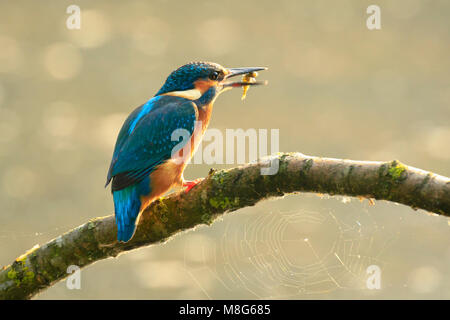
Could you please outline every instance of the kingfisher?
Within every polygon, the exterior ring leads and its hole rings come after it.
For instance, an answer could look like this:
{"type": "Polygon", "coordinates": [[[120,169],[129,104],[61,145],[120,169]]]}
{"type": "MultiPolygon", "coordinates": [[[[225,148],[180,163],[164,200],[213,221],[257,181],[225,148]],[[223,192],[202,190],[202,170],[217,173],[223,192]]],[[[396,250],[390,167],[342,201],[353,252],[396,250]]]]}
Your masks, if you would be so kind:
{"type": "Polygon", "coordinates": [[[208,62],[190,62],[173,71],[156,94],[144,104],[134,110],[125,121],[118,135],[107,177],[106,187],[111,183],[117,229],[117,238],[119,242],[127,242],[133,237],[141,214],[148,205],[175,187],[186,187],[185,192],[189,192],[201,179],[190,181],[184,179],[183,172],[201,140],[209,124],[214,102],[221,93],[233,88],[242,87],[246,89],[251,85],[266,84],[260,81],[246,81],[244,76],[268,69],[263,67],[226,68],[216,63],[208,62]],[[179,129],[186,135],[173,138],[173,133],[179,129]],[[232,81],[230,78],[241,75],[244,77],[241,81],[232,81]]]}

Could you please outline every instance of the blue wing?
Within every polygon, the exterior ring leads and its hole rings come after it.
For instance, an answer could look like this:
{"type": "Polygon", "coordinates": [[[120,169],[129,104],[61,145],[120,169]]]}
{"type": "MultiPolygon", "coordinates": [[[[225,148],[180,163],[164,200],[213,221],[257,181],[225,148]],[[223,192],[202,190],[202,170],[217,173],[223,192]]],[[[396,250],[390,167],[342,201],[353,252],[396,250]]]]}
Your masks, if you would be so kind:
{"type": "MultiPolygon", "coordinates": [[[[156,166],[171,158],[173,148],[178,145],[180,141],[171,141],[172,132],[178,129],[185,129],[192,135],[198,115],[197,106],[191,101],[187,99],[173,96],[158,96],[153,98],[148,102],[131,113],[125,122],[119,134],[108,174],[106,186],[113,178],[112,191],[120,190],[137,183],[149,175],[156,166]]],[[[183,140],[184,145],[189,141],[183,140]]]]}

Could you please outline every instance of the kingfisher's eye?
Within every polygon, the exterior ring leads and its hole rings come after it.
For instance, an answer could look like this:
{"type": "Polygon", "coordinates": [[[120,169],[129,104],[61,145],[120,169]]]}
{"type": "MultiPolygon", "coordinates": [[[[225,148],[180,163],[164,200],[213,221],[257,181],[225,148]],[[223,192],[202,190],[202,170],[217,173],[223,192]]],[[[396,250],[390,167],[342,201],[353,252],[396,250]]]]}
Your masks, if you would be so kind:
{"type": "Polygon", "coordinates": [[[214,72],[210,74],[209,78],[212,80],[217,80],[219,76],[219,72],[215,71],[214,72]]]}

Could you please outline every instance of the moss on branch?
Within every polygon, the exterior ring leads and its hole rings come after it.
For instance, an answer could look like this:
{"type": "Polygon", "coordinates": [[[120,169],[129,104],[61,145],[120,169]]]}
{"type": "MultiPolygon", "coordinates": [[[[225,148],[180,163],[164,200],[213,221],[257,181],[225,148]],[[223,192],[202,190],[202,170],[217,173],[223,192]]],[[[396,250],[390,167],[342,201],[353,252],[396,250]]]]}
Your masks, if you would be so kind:
{"type": "Polygon", "coordinates": [[[297,153],[285,153],[276,155],[280,167],[276,175],[261,175],[261,168],[266,167],[268,162],[253,163],[233,169],[216,171],[212,169],[208,177],[188,193],[179,193],[155,201],[144,211],[134,238],[127,243],[118,243],[114,216],[96,218],[64,234],[42,246],[36,246],[0,271],[0,299],[28,299],[66,277],[68,266],[75,265],[81,268],[100,260],[140,247],[165,241],[176,233],[190,229],[200,224],[210,225],[220,214],[253,205],[262,200],[295,192],[310,192],[363,197],[395,202],[443,215],[450,216],[450,179],[405,165],[396,160],[389,162],[380,162],[358,161],[311,157],[297,153]]]}

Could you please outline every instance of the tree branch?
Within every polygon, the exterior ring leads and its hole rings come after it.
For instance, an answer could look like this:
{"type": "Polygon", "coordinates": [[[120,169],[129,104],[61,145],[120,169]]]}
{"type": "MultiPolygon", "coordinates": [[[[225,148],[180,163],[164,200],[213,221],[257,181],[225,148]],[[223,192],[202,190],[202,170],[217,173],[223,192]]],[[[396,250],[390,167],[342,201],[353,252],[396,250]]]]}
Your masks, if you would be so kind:
{"type": "Polygon", "coordinates": [[[450,178],[407,166],[397,161],[383,162],[356,161],[305,156],[298,153],[276,155],[279,162],[279,172],[274,175],[261,175],[260,169],[268,163],[255,163],[228,170],[216,171],[212,170],[206,179],[188,193],[178,193],[154,202],[144,212],[134,237],[129,243],[117,243],[116,238],[116,228],[113,216],[96,218],[64,234],[42,246],[37,246],[18,258],[12,264],[0,270],[0,299],[28,299],[66,277],[68,266],[75,265],[81,268],[100,260],[110,257],[115,257],[122,252],[164,241],[178,232],[190,229],[200,224],[211,224],[220,214],[256,204],[260,200],[296,192],[310,192],[363,197],[395,202],[443,215],[450,216],[450,178]]]}

